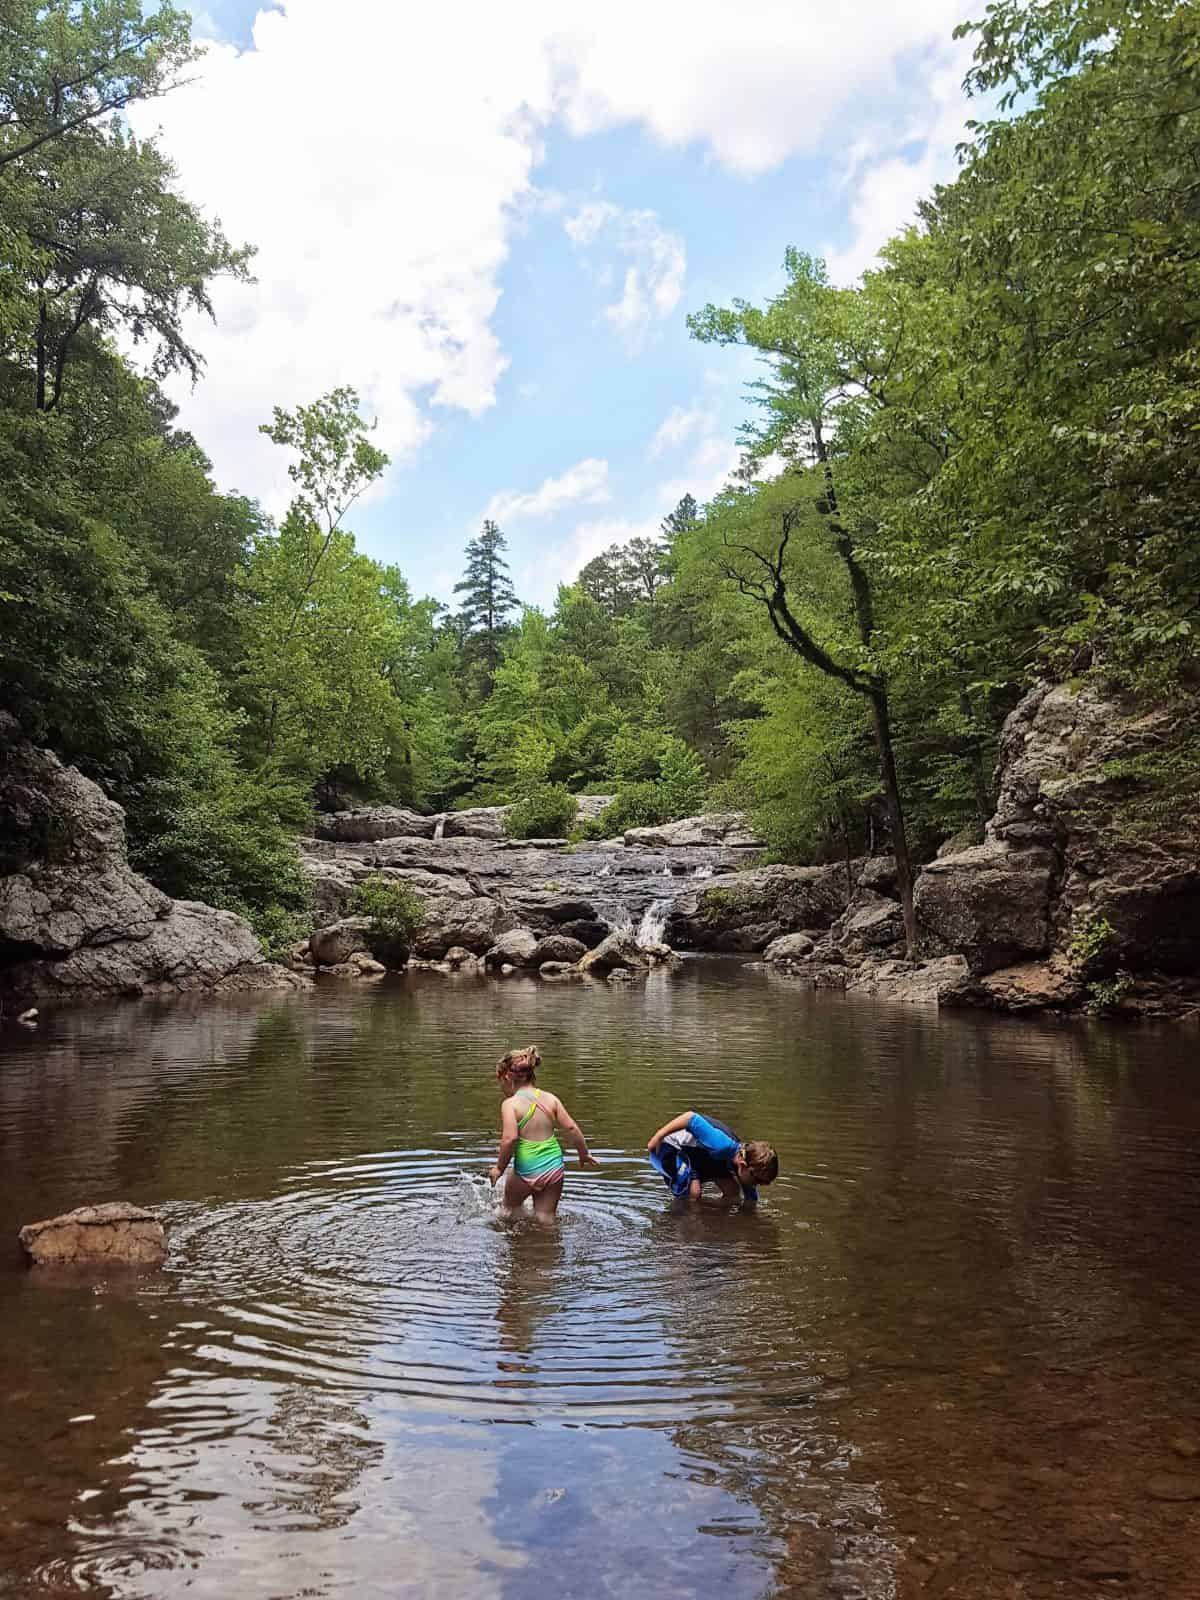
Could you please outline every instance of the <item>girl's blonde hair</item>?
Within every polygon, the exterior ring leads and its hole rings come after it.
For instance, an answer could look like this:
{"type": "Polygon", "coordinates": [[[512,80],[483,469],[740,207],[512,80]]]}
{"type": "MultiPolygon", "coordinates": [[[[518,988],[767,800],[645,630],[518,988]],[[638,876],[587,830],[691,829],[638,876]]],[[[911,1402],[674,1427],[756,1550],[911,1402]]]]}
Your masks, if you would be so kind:
{"type": "Polygon", "coordinates": [[[497,1079],[512,1077],[520,1083],[536,1083],[536,1070],[540,1063],[541,1057],[536,1045],[530,1045],[519,1050],[509,1051],[501,1058],[496,1070],[497,1079]]]}

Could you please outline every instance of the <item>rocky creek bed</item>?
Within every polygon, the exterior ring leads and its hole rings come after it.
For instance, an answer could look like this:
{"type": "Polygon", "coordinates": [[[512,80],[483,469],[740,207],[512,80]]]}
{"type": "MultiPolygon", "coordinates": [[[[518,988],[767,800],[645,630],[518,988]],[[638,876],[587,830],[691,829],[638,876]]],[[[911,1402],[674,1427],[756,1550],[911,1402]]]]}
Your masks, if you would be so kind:
{"type": "MultiPolygon", "coordinates": [[[[319,815],[299,851],[313,890],[313,929],[286,967],[265,961],[246,923],[230,913],[165,896],[128,867],[121,810],[92,782],[8,729],[0,808],[8,874],[0,878],[0,993],[19,1004],[45,997],[210,991],[304,984],[318,970],[364,979],[411,960],[445,971],[537,969],[548,979],[639,976],[677,951],[748,953],[813,988],[864,993],[901,1002],[1197,1018],[1200,1014],[1200,841],[1185,817],[1159,812],[1152,827],[1130,828],[1129,801],[1139,759],[1188,739],[1195,711],[1129,712],[1089,691],[1040,684],[1004,725],[997,777],[998,805],[980,843],[946,847],[918,875],[915,899],[920,938],[915,960],[907,958],[893,862],[886,856],[810,866],[762,865],[763,847],[739,813],[712,813],[594,843],[506,839],[503,807],[480,808],[434,817],[387,805],[319,815]],[[372,875],[410,886],[423,902],[424,920],[410,941],[399,945],[352,913],[356,886],[372,875]]],[[[608,797],[583,796],[581,816],[596,816],[608,797]]]]}

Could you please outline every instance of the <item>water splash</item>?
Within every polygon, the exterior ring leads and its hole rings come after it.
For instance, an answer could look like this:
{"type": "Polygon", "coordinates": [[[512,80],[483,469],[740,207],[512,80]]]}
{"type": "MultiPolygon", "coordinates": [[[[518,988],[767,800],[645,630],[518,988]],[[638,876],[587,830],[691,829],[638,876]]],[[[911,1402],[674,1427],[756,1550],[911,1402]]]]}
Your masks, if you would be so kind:
{"type": "Polygon", "coordinates": [[[486,1177],[476,1172],[460,1171],[457,1194],[456,1221],[463,1222],[496,1216],[500,1208],[500,1187],[491,1185],[486,1177]]]}
{"type": "Polygon", "coordinates": [[[713,869],[711,865],[696,866],[692,876],[697,879],[706,879],[713,876],[713,869]]]}

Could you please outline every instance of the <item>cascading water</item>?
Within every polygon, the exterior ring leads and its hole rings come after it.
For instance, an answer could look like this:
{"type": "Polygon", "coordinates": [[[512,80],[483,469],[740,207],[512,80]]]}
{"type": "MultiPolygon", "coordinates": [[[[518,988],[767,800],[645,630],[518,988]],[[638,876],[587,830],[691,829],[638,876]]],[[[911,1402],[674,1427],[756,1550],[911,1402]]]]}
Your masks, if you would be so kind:
{"type": "Polygon", "coordinates": [[[446,820],[446,814],[442,813],[436,818],[434,831],[432,837],[434,842],[439,842],[443,839],[446,820]]]}
{"type": "Polygon", "coordinates": [[[660,900],[652,903],[643,914],[635,935],[636,942],[639,948],[665,943],[666,922],[673,903],[671,900],[660,900]]]}

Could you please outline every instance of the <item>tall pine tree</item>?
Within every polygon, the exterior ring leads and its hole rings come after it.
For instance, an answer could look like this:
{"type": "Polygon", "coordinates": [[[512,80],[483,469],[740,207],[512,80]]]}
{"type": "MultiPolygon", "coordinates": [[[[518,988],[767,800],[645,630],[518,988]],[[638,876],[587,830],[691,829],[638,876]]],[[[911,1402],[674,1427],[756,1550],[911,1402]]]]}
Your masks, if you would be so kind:
{"type": "Polygon", "coordinates": [[[507,541],[495,521],[485,520],[479,536],[466,546],[466,566],[463,579],[455,585],[455,593],[465,596],[460,615],[464,636],[464,652],[468,658],[483,662],[491,679],[499,665],[502,639],[508,630],[507,618],[519,605],[503,554],[507,547],[507,541]]]}

